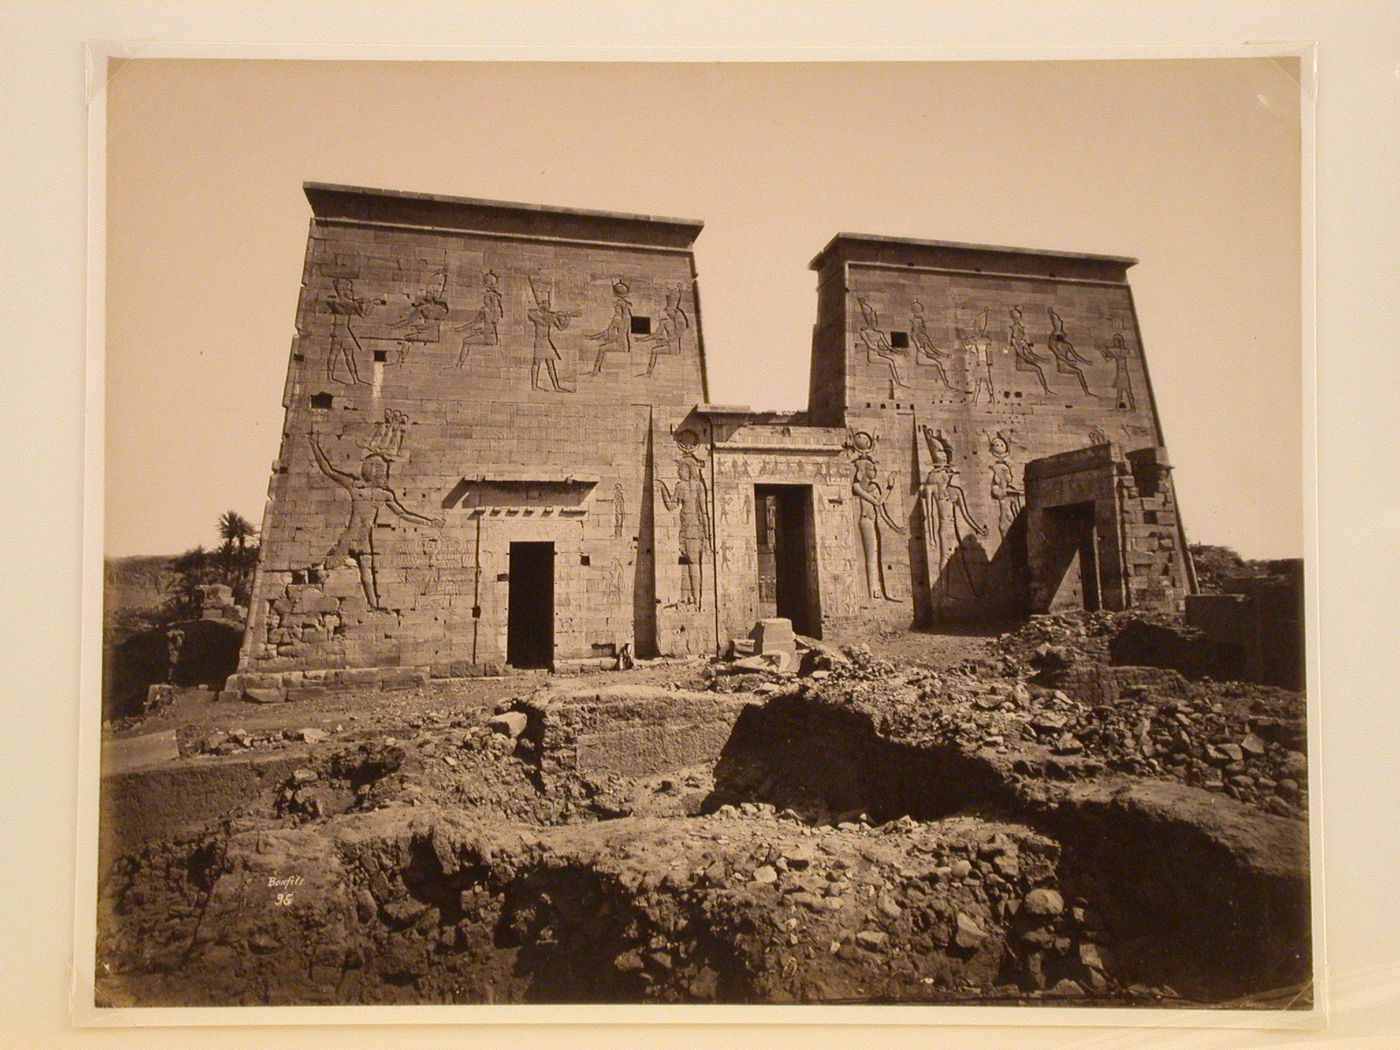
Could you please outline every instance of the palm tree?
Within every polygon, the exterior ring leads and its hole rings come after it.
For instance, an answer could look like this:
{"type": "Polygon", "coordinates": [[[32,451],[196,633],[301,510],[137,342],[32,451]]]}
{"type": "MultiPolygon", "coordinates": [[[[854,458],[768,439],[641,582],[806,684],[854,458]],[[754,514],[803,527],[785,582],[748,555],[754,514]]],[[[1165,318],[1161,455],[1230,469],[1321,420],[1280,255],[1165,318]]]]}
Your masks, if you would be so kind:
{"type": "Polygon", "coordinates": [[[220,516],[218,528],[223,542],[220,554],[223,562],[227,584],[233,588],[236,600],[245,604],[249,597],[251,578],[258,554],[258,547],[249,545],[250,541],[256,538],[258,530],[249,521],[236,511],[230,510],[220,516]]]}
{"type": "Polygon", "coordinates": [[[258,531],[249,521],[236,511],[228,510],[219,518],[219,534],[226,544],[236,545],[240,553],[244,552],[248,541],[256,536],[258,531]]]}
{"type": "Polygon", "coordinates": [[[199,545],[170,560],[166,567],[162,586],[168,596],[167,609],[170,616],[175,620],[199,617],[202,604],[201,584],[217,582],[217,569],[212,563],[211,554],[199,545]]]}

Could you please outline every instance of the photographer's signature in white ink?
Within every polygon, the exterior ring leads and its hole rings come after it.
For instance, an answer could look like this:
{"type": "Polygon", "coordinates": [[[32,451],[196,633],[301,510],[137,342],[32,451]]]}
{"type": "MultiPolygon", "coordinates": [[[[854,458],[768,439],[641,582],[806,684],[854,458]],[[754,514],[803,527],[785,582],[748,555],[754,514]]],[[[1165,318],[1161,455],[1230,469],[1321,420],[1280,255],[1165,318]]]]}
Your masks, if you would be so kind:
{"type": "Polygon", "coordinates": [[[284,876],[268,876],[267,887],[277,891],[274,900],[274,905],[283,907],[292,906],[294,899],[293,888],[300,885],[304,882],[304,876],[296,874],[284,876]]]}

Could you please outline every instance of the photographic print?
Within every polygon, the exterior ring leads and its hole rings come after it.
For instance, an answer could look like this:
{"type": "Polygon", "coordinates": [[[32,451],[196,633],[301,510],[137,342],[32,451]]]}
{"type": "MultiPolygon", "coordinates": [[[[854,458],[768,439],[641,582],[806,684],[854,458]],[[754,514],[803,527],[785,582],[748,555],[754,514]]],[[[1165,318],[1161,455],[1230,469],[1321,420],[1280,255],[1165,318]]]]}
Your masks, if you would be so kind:
{"type": "Polygon", "coordinates": [[[1299,60],[1263,58],[1086,61],[721,63],[345,62],[135,59],[114,63],[107,87],[104,620],[94,1003],[117,1013],[129,1007],[607,1004],[1016,1006],[1301,1012],[1314,1008],[1304,596],[1299,60]]]}

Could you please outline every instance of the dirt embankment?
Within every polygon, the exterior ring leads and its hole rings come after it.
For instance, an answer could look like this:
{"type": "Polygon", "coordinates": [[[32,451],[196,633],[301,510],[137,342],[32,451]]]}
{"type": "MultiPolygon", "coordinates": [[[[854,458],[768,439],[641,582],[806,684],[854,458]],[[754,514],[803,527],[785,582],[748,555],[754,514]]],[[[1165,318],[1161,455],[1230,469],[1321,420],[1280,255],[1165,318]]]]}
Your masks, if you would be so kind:
{"type": "Polygon", "coordinates": [[[1111,664],[1111,629],[1080,621],[1032,625],[950,665],[890,663],[865,650],[817,652],[798,675],[726,675],[695,665],[560,680],[519,679],[272,707],[182,698],[161,718],[178,729],[181,759],[109,780],[104,816],[118,833],[104,857],[98,944],[99,1000],[116,1004],[995,1001],[1273,1005],[1308,1003],[1306,791],[1278,792],[1302,701],[1179,676],[1181,684],[1111,664]]]}

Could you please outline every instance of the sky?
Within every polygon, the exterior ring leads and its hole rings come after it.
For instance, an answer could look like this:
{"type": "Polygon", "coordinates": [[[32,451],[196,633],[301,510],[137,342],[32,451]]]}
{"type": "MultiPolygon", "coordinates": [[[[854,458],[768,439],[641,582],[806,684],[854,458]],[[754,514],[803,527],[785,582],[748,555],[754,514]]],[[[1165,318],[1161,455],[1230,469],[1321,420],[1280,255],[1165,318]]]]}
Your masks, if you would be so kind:
{"type": "Polygon", "coordinates": [[[259,523],[283,417],[281,402],[310,216],[301,183],[316,181],[705,220],[696,245],[711,401],[765,408],[804,408],[816,296],[809,260],[838,231],[1126,255],[1141,260],[1129,273],[1188,538],[1258,557],[1301,556],[1303,524],[1299,94],[1295,61],[1277,59],[845,63],[528,63],[136,60],[111,71],[108,94],[105,535],[106,555],[166,554],[217,541],[216,520],[230,508],[259,523]]]}

